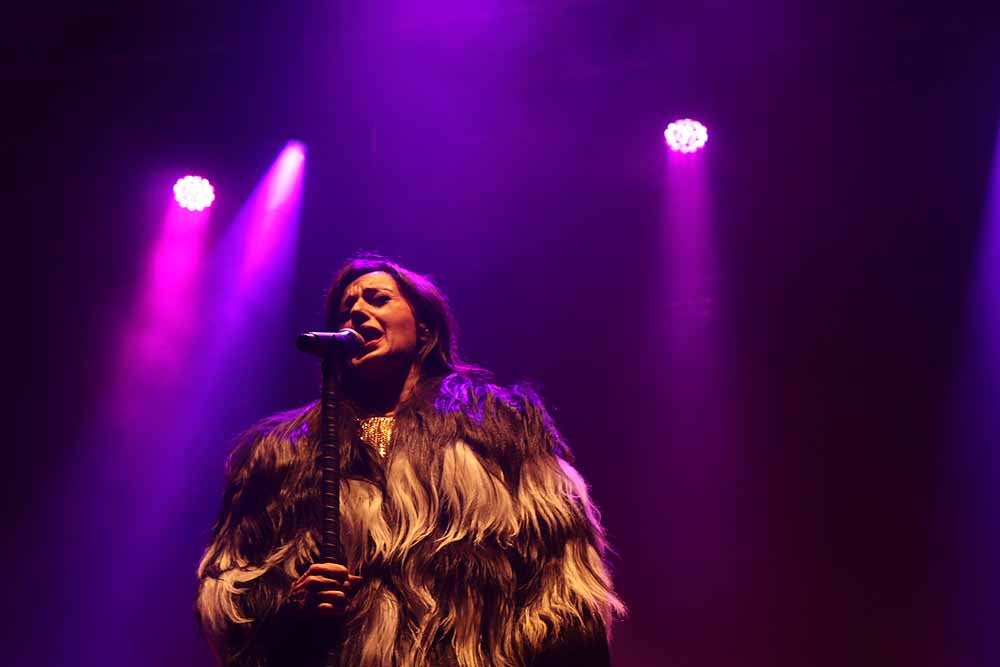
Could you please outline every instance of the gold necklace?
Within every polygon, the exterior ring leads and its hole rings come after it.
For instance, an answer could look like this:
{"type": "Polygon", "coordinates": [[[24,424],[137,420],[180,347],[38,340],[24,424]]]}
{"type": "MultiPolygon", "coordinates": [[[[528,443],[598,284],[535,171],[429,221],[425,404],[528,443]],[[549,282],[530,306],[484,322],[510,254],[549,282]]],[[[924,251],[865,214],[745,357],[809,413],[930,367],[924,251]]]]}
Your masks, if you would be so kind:
{"type": "Polygon", "coordinates": [[[381,417],[369,417],[359,421],[359,435],[361,440],[376,450],[383,459],[386,455],[391,443],[394,420],[394,416],[383,416],[381,417]]]}

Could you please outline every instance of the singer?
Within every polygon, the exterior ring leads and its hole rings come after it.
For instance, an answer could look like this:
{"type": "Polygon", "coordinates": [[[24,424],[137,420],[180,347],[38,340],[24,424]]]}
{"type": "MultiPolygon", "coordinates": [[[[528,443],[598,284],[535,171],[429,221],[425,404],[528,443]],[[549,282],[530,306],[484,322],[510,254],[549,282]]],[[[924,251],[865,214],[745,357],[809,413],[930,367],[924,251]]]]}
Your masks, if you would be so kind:
{"type": "Polygon", "coordinates": [[[326,300],[328,331],[351,327],[363,337],[363,347],[336,369],[341,447],[341,533],[346,563],[317,563],[321,516],[317,402],[261,421],[240,438],[227,461],[227,482],[222,509],[198,569],[197,616],[220,664],[239,666],[306,666],[319,664],[330,641],[342,641],[341,665],[353,667],[603,667],[609,665],[608,637],[612,621],[626,610],[613,588],[605,558],[605,535],[583,479],[573,466],[571,453],[537,394],[524,386],[498,387],[487,371],[460,360],[452,315],[444,295],[431,280],[382,257],[368,255],[352,259],[336,274],[326,300]]]}

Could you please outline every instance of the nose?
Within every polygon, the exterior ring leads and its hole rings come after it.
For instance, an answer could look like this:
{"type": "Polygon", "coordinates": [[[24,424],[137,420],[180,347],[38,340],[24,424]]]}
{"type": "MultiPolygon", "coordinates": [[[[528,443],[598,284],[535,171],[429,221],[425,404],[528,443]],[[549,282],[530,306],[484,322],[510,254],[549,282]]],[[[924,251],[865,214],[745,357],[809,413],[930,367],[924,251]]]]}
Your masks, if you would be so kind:
{"type": "Polygon", "coordinates": [[[349,317],[352,327],[356,328],[361,325],[367,322],[370,317],[364,309],[360,299],[354,303],[349,313],[349,317]]]}

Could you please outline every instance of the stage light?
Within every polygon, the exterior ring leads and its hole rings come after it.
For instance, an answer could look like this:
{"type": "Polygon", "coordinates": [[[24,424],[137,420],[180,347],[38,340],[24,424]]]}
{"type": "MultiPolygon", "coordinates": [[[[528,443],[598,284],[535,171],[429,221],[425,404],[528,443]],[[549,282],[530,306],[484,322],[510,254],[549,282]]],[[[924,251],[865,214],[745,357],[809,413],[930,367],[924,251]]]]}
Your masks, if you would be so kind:
{"type": "Polygon", "coordinates": [[[177,181],[173,187],[175,198],[181,207],[191,211],[201,211],[211,206],[215,198],[214,189],[208,180],[199,176],[187,175],[177,181]]]}
{"type": "Polygon", "coordinates": [[[684,153],[692,153],[704,147],[708,138],[707,128],[698,121],[691,119],[680,119],[669,124],[664,133],[665,140],[672,150],[684,153]]]}

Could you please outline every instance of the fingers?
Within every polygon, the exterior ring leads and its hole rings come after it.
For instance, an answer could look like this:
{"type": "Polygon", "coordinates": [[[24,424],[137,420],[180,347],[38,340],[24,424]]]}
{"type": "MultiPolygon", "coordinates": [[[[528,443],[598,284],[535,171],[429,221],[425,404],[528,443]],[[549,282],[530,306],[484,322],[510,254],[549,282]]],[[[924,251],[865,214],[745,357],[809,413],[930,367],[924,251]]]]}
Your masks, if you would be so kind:
{"type": "Polygon", "coordinates": [[[307,591],[303,588],[292,592],[289,599],[301,612],[340,615],[345,611],[349,600],[349,594],[343,590],[331,590],[307,591]]]}
{"type": "Polygon", "coordinates": [[[347,594],[341,591],[328,590],[330,591],[322,591],[314,594],[314,597],[320,607],[324,604],[330,604],[336,606],[343,606],[347,600],[347,594]]]}
{"type": "Polygon", "coordinates": [[[345,566],[335,563],[313,563],[301,577],[296,581],[295,585],[304,585],[308,582],[311,590],[324,587],[332,581],[345,586],[356,585],[362,581],[362,577],[349,573],[345,566]]]}
{"type": "Polygon", "coordinates": [[[315,605],[316,613],[322,616],[338,617],[343,615],[346,610],[348,602],[348,597],[346,593],[342,591],[327,590],[312,595],[315,605]]]}
{"type": "Polygon", "coordinates": [[[352,584],[350,580],[343,581],[320,576],[305,576],[301,581],[300,587],[310,592],[315,592],[327,590],[339,590],[351,588],[352,584]]]}
{"type": "Polygon", "coordinates": [[[349,576],[348,570],[344,565],[336,563],[312,563],[304,575],[309,576],[321,576],[329,579],[344,580],[349,576]]]}
{"type": "Polygon", "coordinates": [[[293,584],[293,589],[303,589],[310,592],[314,592],[326,590],[349,590],[355,589],[362,583],[362,577],[355,575],[351,575],[345,580],[341,580],[333,579],[321,576],[307,576],[301,578],[293,584]]]}
{"type": "Polygon", "coordinates": [[[293,601],[303,610],[311,610],[323,616],[339,616],[343,614],[350,598],[363,581],[362,577],[348,573],[347,568],[342,565],[333,563],[313,563],[307,570],[292,586],[289,599],[293,601]]]}

